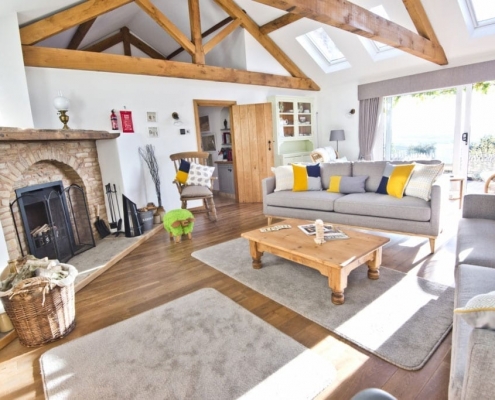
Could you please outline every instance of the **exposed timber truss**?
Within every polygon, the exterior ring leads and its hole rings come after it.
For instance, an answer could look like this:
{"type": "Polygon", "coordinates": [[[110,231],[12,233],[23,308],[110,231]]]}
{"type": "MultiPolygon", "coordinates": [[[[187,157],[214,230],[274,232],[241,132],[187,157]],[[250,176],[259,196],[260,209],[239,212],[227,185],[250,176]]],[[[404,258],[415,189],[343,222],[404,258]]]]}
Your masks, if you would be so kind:
{"type": "Polygon", "coordinates": [[[319,90],[318,85],[304,74],[299,68],[275,43],[268,34],[302,18],[306,17],[386,44],[440,65],[447,65],[447,60],[424,10],[420,0],[402,0],[417,29],[417,34],[345,0],[253,0],[289,12],[284,15],[260,27],[232,0],[214,0],[229,16],[205,31],[201,32],[199,0],[188,0],[191,40],[162,12],[149,0],[88,0],[21,28],[20,32],[25,65],[32,66],[88,70],[173,77],[268,86],[306,90],[319,90]],[[137,5],[179,44],[178,49],[167,55],[162,54],[137,37],[124,25],[118,32],[87,47],[79,49],[81,43],[98,16],[133,2],[137,5]],[[246,29],[292,76],[286,76],[209,66],[205,65],[205,56],[217,45],[238,27],[246,29]],[[33,46],[39,42],[77,25],[76,31],[66,49],[56,49],[33,46]],[[118,43],[123,43],[124,56],[100,53],[118,43]],[[192,57],[192,63],[177,62],[171,60],[185,50],[192,57]],[[131,45],[148,55],[152,59],[131,57],[131,45]],[[218,32],[204,44],[203,38],[218,32]]]}

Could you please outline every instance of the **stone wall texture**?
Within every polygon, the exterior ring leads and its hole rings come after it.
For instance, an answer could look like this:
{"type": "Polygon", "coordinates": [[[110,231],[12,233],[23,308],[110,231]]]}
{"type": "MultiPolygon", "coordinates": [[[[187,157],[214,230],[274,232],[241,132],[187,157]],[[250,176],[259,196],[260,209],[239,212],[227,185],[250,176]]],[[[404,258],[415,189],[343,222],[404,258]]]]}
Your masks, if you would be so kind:
{"type": "Polygon", "coordinates": [[[62,180],[64,188],[72,184],[77,184],[82,188],[86,196],[93,233],[95,240],[99,238],[93,223],[96,219],[95,205],[99,205],[100,211],[100,218],[107,220],[103,185],[102,181],[95,140],[83,140],[79,141],[49,141],[27,142],[0,142],[0,221],[2,225],[10,258],[14,259],[21,255],[20,246],[22,246],[25,254],[29,253],[26,245],[25,234],[16,204],[13,208],[17,226],[22,241],[19,245],[15,231],[14,223],[9,206],[16,198],[15,189],[28,186],[62,180]]]}

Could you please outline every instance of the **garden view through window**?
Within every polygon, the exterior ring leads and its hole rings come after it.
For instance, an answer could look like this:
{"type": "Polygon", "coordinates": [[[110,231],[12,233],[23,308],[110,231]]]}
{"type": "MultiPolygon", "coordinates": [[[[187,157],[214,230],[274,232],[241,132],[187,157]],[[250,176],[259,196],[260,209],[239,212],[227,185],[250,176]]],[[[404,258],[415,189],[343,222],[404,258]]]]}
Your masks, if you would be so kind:
{"type": "Polygon", "coordinates": [[[467,180],[484,180],[488,172],[495,171],[495,82],[484,82],[474,84],[470,87],[451,88],[384,98],[384,159],[398,160],[437,159],[445,163],[445,173],[456,171],[455,163],[465,163],[456,169],[464,174],[467,169],[467,180]],[[468,144],[462,141],[462,133],[468,131],[468,144]]]}

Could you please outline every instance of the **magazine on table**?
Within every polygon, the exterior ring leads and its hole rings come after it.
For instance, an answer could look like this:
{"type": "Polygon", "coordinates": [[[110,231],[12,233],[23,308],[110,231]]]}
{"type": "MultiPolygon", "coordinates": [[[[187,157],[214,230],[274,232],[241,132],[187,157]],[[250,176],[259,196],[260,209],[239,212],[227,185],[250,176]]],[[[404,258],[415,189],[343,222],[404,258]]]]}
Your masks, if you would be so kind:
{"type": "Polygon", "coordinates": [[[337,230],[337,232],[328,233],[324,233],[324,239],[327,240],[333,240],[348,239],[349,237],[348,235],[343,232],[339,230],[337,230]]]}
{"type": "MultiPolygon", "coordinates": [[[[302,230],[306,235],[315,235],[316,233],[316,228],[315,224],[305,224],[303,225],[298,225],[298,228],[302,230]]],[[[329,224],[325,224],[324,223],[323,228],[324,235],[331,234],[341,234],[342,232],[334,227],[333,225],[329,224]]]]}

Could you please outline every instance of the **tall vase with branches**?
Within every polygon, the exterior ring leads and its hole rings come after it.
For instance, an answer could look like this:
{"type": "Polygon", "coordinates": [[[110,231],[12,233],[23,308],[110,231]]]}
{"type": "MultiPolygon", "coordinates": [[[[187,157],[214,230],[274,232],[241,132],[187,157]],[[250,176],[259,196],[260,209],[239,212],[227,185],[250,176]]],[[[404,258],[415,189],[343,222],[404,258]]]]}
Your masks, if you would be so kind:
{"type": "Polygon", "coordinates": [[[154,183],[157,196],[158,204],[158,211],[164,211],[161,200],[160,180],[158,163],[155,154],[155,150],[153,145],[147,145],[143,148],[138,149],[139,154],[144,161],[147,165],[149,169],[151,177],[154,183]]]}

